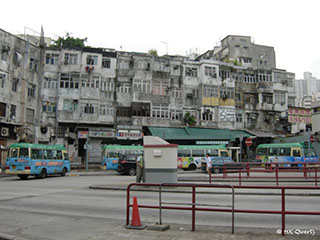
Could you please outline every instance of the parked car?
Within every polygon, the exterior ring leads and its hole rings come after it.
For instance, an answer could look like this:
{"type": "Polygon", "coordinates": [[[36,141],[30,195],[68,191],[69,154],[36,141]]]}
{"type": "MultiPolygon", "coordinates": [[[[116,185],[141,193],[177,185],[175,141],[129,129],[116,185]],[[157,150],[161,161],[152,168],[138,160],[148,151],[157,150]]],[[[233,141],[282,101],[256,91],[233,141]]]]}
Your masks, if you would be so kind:
{"type": "Polygon", "coordinates": [[[137,154],[127,154],[129,155],[124,155],[119,158],[117,171],[121,174],[123,174],[128,175],[128,174],[132,176],[136,175],[136,161],[139,155],[137,154]]]}
{"type": "MultiPolygon", "coordinates": [[[[243,163],[237,163],[232,160],[226,159],[220,159],[218,160],[213,160],[212,163],[211,172],[214,173],[218,173],[223,172],[223,170],[224,166],[227,170],[228,171],[232,170],[237,171],[245,167],[245,164],[243,163]]],[[[206,165],[205,163],[202,167],[202,171],[206,171],[206,165]]]]}

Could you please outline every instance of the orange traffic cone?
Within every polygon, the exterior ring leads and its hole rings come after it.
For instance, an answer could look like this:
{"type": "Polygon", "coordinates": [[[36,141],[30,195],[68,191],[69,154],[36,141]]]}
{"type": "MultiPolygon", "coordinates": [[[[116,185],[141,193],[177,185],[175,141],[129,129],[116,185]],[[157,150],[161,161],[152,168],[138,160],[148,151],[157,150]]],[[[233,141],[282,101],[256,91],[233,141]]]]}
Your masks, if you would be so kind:
{"type": "Polygon", "coordinates": [[[127,226],[127,228],[132,229],[136,229],[140,230],[145,228],[146,226],[141,224],[139,212],[137,200],[136,196],[133,197],[133,202],[132,217],[131,224],[127,226]]]}

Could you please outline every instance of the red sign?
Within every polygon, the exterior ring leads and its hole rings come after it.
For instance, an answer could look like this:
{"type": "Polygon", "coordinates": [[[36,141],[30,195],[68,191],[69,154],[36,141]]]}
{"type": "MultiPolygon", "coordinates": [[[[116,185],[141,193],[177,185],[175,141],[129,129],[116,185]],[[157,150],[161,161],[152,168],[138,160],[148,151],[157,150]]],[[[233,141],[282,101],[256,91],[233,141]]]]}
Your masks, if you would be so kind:
{"type": "Polygon", "coordinates": [[[246,138],[245,143],[249,148],[252,144],[252,139],[250,138],[246,138]]]}
{"type": "Polygon", "coordinates": [[[310,138],[310,142],[314,143],[315,139],[313,135],[311,135],[310,138]]]}

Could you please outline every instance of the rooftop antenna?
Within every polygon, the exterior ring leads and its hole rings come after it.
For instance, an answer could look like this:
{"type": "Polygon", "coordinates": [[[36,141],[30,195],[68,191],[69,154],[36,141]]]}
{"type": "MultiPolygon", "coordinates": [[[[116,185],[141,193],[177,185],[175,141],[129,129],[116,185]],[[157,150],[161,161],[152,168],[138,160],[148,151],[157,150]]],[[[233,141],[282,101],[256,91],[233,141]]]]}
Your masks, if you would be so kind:
{"type": "Polygon", "coordinates": [[[166,46],[166,55],[168,55],[168,43],[164,41],[161,41],[162,44],[163,42],[166,46]]]}

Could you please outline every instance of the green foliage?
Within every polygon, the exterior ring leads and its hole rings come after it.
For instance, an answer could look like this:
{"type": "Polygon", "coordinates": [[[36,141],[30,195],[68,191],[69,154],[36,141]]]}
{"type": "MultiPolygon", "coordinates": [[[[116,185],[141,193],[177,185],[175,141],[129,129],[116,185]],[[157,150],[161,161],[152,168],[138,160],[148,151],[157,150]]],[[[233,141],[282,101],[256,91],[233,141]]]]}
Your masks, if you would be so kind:
{"type": "Polygon", "coordinates": [[[86,46],[85,43],[87,40],[87,38],[82,39],[80,38],[75,38],[70,35],[70,33],[66,33],[66,36],[64,37],[60,37],[56,40],[53,41],[53,46],[60,47],[89,47],[91,46],[86,46]]]}
{"type": "Polygon", "coordinates": [[[150,49],[148,52],[148,54],[156,57],[158,56],[157,50],[155,49],[150,49]]]}
{"type": "Polygon", "coordinates": [[[195,117],[194,116],[189,113],[191,112],[186,112],[185,116],[184,117],[184,121],[187,125],[192,126],[196,125],[197,122],[195,117]]]}
{"type": "Polygon", "coordinates": [[[235,65],[236,66],[241,66],[241,64],[237,61],[239,60],[234,59],[236,60],[231,60],[228,59],[224,60],[224,62],[229,63],[231,63],[235,65]]]}

